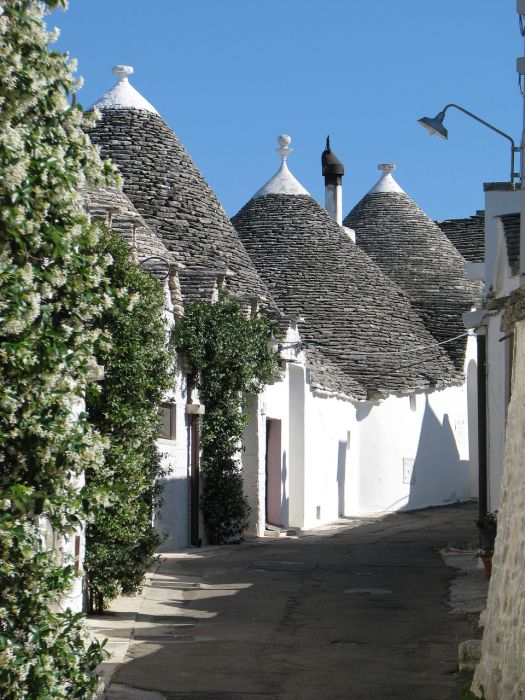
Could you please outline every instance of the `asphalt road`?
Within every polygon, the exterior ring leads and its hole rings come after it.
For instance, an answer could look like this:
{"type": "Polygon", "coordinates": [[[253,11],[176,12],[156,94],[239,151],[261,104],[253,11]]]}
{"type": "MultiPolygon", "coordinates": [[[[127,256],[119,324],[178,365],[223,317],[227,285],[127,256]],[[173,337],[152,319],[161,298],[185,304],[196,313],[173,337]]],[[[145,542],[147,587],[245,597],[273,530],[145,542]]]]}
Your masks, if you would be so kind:
{"type": "Polygon", "coordinates": [[[466,505],[399,514],[355,527],[355,523],[303,534],[298,538],[265,539],[228,547],[213,548],[166,560],[148,588],[126,664],[117,672],[114,682],[132,688],[155,690],[169,700],[459,700],[463,679],[456,673],[458,642],[480,634],[464,616],[452,613],[447,604],[449,581],[457,574],[444,563],[437,550],[447,545],[476,540],[474,505],[466,505]]]}

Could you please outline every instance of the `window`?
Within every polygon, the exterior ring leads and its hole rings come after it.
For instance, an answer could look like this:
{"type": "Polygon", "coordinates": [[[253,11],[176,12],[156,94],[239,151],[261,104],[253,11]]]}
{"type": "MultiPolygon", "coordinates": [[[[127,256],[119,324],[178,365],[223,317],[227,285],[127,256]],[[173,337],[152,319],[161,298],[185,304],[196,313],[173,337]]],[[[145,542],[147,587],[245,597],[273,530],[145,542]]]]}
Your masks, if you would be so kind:
{"type": "Polygon", "coordinates": [[[171,403],[161,404],[159,409],[160,425],[160,439],[175,440],[176,438],[176,405],[171,403]]]}

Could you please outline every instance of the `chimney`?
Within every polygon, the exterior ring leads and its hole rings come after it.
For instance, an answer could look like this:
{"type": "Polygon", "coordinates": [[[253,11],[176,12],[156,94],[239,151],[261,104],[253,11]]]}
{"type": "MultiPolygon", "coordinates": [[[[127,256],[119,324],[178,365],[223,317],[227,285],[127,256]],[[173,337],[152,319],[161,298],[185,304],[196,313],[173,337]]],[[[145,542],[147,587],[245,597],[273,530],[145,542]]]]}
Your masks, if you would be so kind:
{"type": "Polygon", "coordinates": [[[329,135],[326,141],[326,148],[322,154],[322,174],[325,179],[325,207],[330,216],[340,225],[342,225],[342,178],[344,174],[344,166],[332,152],[330,146],[329,135]]]}

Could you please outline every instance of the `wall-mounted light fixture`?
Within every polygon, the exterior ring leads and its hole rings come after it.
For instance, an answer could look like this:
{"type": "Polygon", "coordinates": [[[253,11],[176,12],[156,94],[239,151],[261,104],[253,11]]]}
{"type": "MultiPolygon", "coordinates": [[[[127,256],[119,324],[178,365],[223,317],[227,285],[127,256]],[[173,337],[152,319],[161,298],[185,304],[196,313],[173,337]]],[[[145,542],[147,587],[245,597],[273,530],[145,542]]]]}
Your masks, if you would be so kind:
{"type": "Polygon", "coordinates": [[[511,159],[510,182],[514,183],[515,179],[520,177],[520,173],[515,172],[515,153],[521,152],[520,147],[517,147],[512,137],[492,125],[464,108],[454,103],[450,103],[433,118],[423,117],[418,120],[419,124],[426,128],[430,135],[436,135],[443,139],[448,139],[448,131],[443,124],[446,111],[452,107],[462,112],[510,141],[511,145],[511,159]]]}

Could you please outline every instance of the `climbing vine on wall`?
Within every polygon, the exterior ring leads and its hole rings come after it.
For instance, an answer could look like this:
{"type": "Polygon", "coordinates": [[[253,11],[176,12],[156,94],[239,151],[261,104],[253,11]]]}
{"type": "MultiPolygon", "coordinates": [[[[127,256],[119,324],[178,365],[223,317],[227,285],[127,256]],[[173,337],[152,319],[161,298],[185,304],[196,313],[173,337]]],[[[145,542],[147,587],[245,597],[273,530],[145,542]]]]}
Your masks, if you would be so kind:
{"type": "MultiPolygon", "coordinates": [[[[94,251],[99,237],[99,227],[88,222],[79,192],[83,187],[114,182],[113,169],[102,163],[84,133],[89,121],[80,108],[71,107],[67,97],[77,89],[72,61],[47,47],[52,38],[45,29],[46,4],[32,0],[11,0],[0,4],[0,482],[0,696],[5,700],[31,700],[92,697],[98,682],[93,670],[104,655],[99,644],[86,642],[80,616],[60,607],[73,580],[74,566],[64,560],[59,547],[52,547],[51,533],[57,545],[91,514],[101,496],[82,484],[83,470],[100,468],[103,460],[104,442],[81,413],[83,395],[90,381],[92,358],[100,336],[98,317],[113,302],[106,272],[108,259],[94,251]]],[[[49,0],[49,7],[66,3],[49,0]]]]}
{"type": "Polygon", "coordinates": [[[247,318],[236,301],[225,295],[216,303],[195,302],[190,305],[175,330],[175,342],[178,350],[187,357],[197,374],[197,384],[201,401],[205,406],[202,431],[202,460],[201,465],[204,481],[201,503],[208,539],[213,543],[223,543],[239,539],[247,523],[249,508],[244,494],[239,462],[236,457],[244,427],[248,419],[243,411],[244,395],[258,393],[271,380],[275,366],[274,355],[268,344],[268,323],[264,317],[247,318]]]}
{"type": "Polygon", "coordinates": [[[158,480],[162,473],[160,456],[156,446],[159,432],[158,408],[166,391],[172,386],[174,350],[168,346],[164,290],[157,280],[133,263],[129,246],[116,234],[107,231],[101,243],[100,253],[112,257],[108,272],[112,284],[119,292],[114,304],[105,312],[101,324],[111,339],[111,345],[98,351],[97,362],[104,367],[104,379],[87,393],[87,408],[90,419],[109,444],[103,468],[90,469],[87,473],[88,482],[104,489],[108,495],[108,505],[98,511],[93,522],[88,525],[85,566],[92,610],[101,611],[107,602],[119,593],[132,594],[139,588],[159,541],[151,516],[158,493],[158,480]]]}

